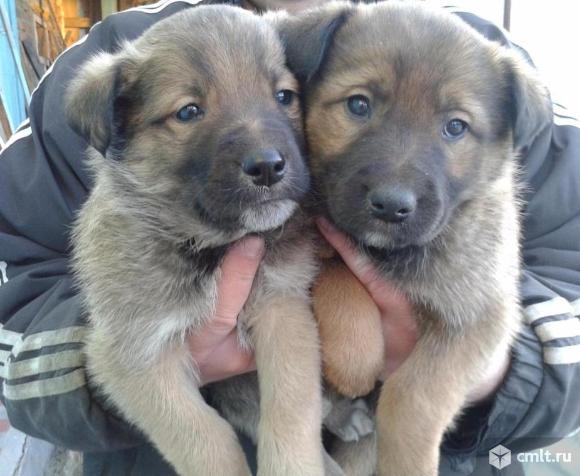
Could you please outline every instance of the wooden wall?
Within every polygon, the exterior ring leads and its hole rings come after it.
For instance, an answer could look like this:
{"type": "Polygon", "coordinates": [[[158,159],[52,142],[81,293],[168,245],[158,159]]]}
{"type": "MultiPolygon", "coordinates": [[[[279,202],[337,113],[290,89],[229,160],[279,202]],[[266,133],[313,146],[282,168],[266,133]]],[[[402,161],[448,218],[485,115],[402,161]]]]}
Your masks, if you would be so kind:
{"type": "Polygon", "coordinates": [[[118,7],[119,11],[134,7],[148,4],[155,3],[156,0],[118,0],[118,7]]]}
{"type": "MultiPolygon", "coordinates": [[[[19,32],[21,60],[29,92],[35,88],[39,80],[61,52],[66,48],[77,41],[97,22],[101,20],[103,0],[16,0],[16,6],[19,32]]],[[[113,11],[125,9],[146,4],[153,3],[157,0],[110,0],[113,11]]],[[[5,112],[0,100],[0,137],[5,141],[13,131],[9,128],[5,112]]]]}

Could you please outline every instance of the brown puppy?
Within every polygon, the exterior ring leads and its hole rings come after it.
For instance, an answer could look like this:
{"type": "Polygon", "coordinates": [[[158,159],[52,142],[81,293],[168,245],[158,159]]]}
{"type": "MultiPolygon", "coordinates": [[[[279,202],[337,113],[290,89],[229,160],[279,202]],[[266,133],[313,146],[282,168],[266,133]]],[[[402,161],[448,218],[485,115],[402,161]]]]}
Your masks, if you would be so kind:
{"type": "MultiPolygon", "coordinates": [[[[487,40],[454,16],[416,4],[386,2],[369,5],[337,3],[287,21],[281,28],[286,41],[288,61],[302,83],[311,171],[320,211],[357,243],[365,257],[415,305],[422,336],[407,361],[384,383],[377,409],[379,474],[394,476],[431,476],[437,474],[440,440],[466,401],[466,395],[485,374],[492,360],[507,353],[520,319],[518,288],[519,266],[519,215],[517,199],[516,158],[520,145],[529,142],[550,115],[548,95],[528,67],[512,53],[487,40]]],[[[335,262],[318,284],[315,298],[328,380],[347,395],[365,394],[372,386],[380,373],[383,350],[379,318],[363,288],[335,262]]]]}
{"type": "Polygon", "coordinates": [[[316,269],[311,238],[305,232],[297,203],[308,188],[308,176],[301,152],[301,121],[294,78],[285,65],[284,51],[275,30],[264,20],[236,7],[197,7],[159,22],[133,43],[124,45],[116,54],[104,53],[89,61],[69,88],[67,110],[70,122],[90,143],[89,155],[96,182],[74,229],[75,269],[89,315],[90,331],[86,347],[87,367],[93,381],[128,420],[141,428],[180,475],[247,475],[250,471],[233,429],[200,397],[198,371],[186,344],[186,336],[197,331],[214,313],[220,261],[229,244],[250,233],[262,234],[268,247],[251,295],[238,321],[242,345],[255,348],[260,390],[258,441],[259,475],[323,475],[321,432],[320,361],[316,325],[311,312],[309,290],[316,269]]]}

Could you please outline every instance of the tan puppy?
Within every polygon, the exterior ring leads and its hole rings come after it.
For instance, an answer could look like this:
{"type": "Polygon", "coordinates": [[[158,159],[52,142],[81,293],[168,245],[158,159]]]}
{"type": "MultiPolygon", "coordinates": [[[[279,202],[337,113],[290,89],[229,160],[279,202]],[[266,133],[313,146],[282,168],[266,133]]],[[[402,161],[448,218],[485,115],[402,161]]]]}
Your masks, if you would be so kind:
{"type": "MultiPolygon", "coordinates": [[[[310,163],[319,211],[353,239],[367,259],[414,304],[422,335],[408,360],[385,382],[377,407],[379,474],[395,476],[434,476],[438,470],[439,448],[443,435],[466,402],[466,395],[485,374],[492,360],[507,353],[520,319],[518,288],[519,268],[519,219],[516,172],[518,148],[536,134],[550,112],[547,94],[528,67],[512,53],[485,39],[456,17],[418,5],[387,2],[369,5],[337,3],[287,21],[282,27],[289,63],[302,82],[310,163]]],[[[315,307],[321,330],[326,377],[340,391],[350,396],[364,394],[372,388],[382,369],[383,349],[379,316],[365,291],[339,262],[328,263],[315,291],[315,307]]],[[[372,472],[368,448],[358,448],[367,469],[356,472],[372,472]]]]}
{"type": "Polygon", "coordinates": [[[126,418],[142,430],[181,475],[249,475],[249,469],[233,428],[200,397],[197,369],[186,344],[186,336],[197,331],[214,313],[219,264],[229,244],[252,232],[265,236],[267,251],[238,324],[243,346],[255,348],[260,388],[260,411],[258,427],[259,475],[323,475],[321,435],[320,357],[316,325],[310,309],[309,291],[316,269],[311,238],[305,231],[297,203],[308,188],[308,176],[301,152],[301,121],[294,77],[286,68],[283,48],[275,31],[262,19],[235,7],[197,7],[158,23],[133,43],[114,54],[103,53],[86,64],[69,88],[67,110],[71,125],[90,142],[89,156],[96,182],[74,228],[75,270],[90,318],[90,334],[86,347],[88,370],[94,382],[126,418]]]}

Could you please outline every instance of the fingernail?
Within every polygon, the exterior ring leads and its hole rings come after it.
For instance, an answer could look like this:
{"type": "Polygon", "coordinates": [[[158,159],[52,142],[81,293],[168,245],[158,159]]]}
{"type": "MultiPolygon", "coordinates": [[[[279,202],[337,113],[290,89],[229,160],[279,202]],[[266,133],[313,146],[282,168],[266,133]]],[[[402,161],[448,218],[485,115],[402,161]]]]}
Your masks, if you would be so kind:
{"type": "Polygon", "coordinates": [[[264,251],[264,242],[263,238],[256,236],[249,236],[240,241],[236,246],[240,249],[242,255],[248,258],[253,259],[259,258],[263,255],[264,251]]]}

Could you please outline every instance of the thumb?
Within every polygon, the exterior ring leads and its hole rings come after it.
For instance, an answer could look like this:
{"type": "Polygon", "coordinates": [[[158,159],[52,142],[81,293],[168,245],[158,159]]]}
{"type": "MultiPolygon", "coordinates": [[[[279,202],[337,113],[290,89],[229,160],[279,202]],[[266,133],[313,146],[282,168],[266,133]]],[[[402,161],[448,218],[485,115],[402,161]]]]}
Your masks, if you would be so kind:
{"type": "Polygon", "coordinates": [[[377,269],[369,259],[358,251],[353,243],[342,233],[332,225],[329,221],[321,217],[316,220],[320,231],[325,238],[340,255],[347,266],[363,285],[367,290],[381,311],[392,310],[393,306],[399,307],[408,305],[410,310],[410,306],[402,293],[394,286],[381,276],[377,269]]]}
{"type": "Polygon", "coordinates": [[[207,355],[227,337],[237,324],[237,318],[250,294],[254,278],[264,253],[264,239],[255,236],[251,236],[237,242],[227,253],[221,266],[221,276],[218,283],[217,298],[215,313],[211,320],[197,333],[190,337],[190,346],[194,358],[198,361],[203,361],[207,355]]]}

